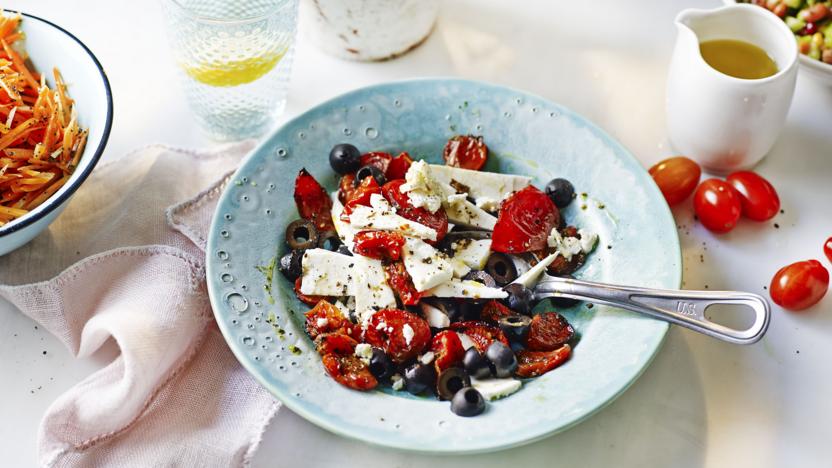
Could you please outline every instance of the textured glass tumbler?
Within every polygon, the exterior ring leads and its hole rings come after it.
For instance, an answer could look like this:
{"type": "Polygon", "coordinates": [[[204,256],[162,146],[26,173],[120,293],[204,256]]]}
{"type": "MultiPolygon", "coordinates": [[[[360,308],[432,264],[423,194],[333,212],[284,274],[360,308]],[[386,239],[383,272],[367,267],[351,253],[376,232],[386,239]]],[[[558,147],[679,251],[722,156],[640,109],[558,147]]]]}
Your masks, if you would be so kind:
{"type": "Polygon", "coordinates": [[[187,99],[197,121],[210,138],[220,141],[233,141],[261,135],[272,127],[276,118],[285,107],[297,21],[298,0],[162,0],[174,59],[179,69],[187,99]]]}

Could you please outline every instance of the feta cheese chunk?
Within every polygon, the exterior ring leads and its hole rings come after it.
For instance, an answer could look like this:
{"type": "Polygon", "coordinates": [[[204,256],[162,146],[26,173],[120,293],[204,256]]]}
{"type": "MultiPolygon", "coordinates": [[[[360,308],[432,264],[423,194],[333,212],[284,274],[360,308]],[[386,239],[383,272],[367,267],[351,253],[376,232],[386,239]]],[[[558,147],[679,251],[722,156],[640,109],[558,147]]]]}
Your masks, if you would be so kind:
{"type": "Polygon", "coordinates": [[[464,198],[453,203],[446,204],[445,208],[449,221],[458,224],[488,230],[493,230],[498,219],[464,198]]]}
{"type": "Polygon", "coordinates": [[[558,232],[557,228],[553,228],[547,239],[547,244],[551,247],[556,248],[558,252],[569,262],[574,255],[581,253],[588,253],[593,250],[598,239],[598,235],[582,229],[578,230],[579,237],[564,237],[558,232]]]}
{"type": "Polygon", "coordinates": [[[402,252],[405,268],[410,276],[417,291],[422,292],[450,280],[453,276],[453,268],[447,256],[422,240],[408,237],[402,252]]]}
{"type": "Polygon", "coordinates": [[[501,299],[507,297],[507,293],[501,289],[488,287],[483,284],[476,281],[468,280],[460,280],[455,278],[427,291],[425,296],[444,297],[451,297],[481,299],[501,299]]]}
{"type": "Polygon", "coordinates": [[[402,333],[405,340],[406,345],[409,347],[415,335],[415,332],[412,327],[408,324],[404,324],[402,328],[402,333]]]}
{"type": "Polygon", "coordinates": [[[425,302],[420,302],[420,306],[423,317],[431,328],[446,328],[450,326],[450,320],[448,316],[439,309],[425,302]]]}
{"type": "Polygon", "coordinates": [[[344,207],[338,198],[337,192],[335,192],[331,195],[332,205],[331,214],[336,233],[345,245],[352,251],[353,239],[357,231],[351,224],[341,220],[341,215],[343,211],[344,207]]]}
{"type": "Polygon", "coordinates": [[[432,240],[436,240],[438,234],[434,229],[407,219],[396,214],[394,210],[381,195],[373,194],[370,201],[372,206],[369,207],[361,205],[357,206],[349,216],[351,227],[357,229],[394,231],[406,236],[432,240]]]}
{"type": "Polygon", "coordinates": [[[466,334],[457,332],[457,334],[460,339],[463,349],[467,350],[475,345],[472,339],[466,334]]]}
{"type": "Polygon", "coordinates": [[[450,196],[455,194],[455,190],[447,183],[439,183],[432,175],[430,167],[424,160],[420,160],[411,164],[405,175],[405,183],[401,185],[400,189],[403,193],[407,193],[410,203],[416,207],[422,207],[433,213],[437,211],[450,196]]]}
{"type": "Polygon", "coordinates": [[[471,386],[479,391],[485,400],[493,400],[505,397],[515,392],[521,388],[522,384],[520,380],[509,378],[503,378],[479,379],[471,378],[471,386]]]}
{"type": "Polygon", "coordinates": [[[355,258],[323,249],[307,249],[302,258],[302,277],[300,290],[302,294],[311,295],[334,296],[348,296],[354,294],[354,280],[356,279],[355,258]]]}
{"type": "Polygon", "coordinates": [[[584,253],[590,253],[595,247],[598,241],[598,235],[594,233],[587,231],[584,229],[579,229],[578,232],[580,239],[581,248],[584,253]]]}
{"type": "Polygon", "coordinates": [[[399,374],[394,374],[391,378],[391,383],[392,381],[391,387],[393,390],[398,391],[402,390],[404,386],[404,381],[403,377],[399,374]]]}
{"type": "Polygon", "coordinates": [[[490,255],[491,239],[478,240],[466,239],[462,239],[451,244],[451,247],[454,251],[454,258],[462,261],[470,268],[476,270],[483,270],[490,255]]]}
{"type": "Polygon", "coordinates": [[[470,196],[478,202],[483,198],[483,205],[490,203],[497,204],[512,193],[520,190],[531,184],[531,178],[517,175],[477,171],[442,165],[430,165],[430,173],[434,180],[442,183],[449,184],[454,180],[468,187],[470,196]]]}
{"type": "Polygon", "coordinates": [[[362,316],[362,322],[372,316],[375,310],[396,307],[396,299],[394,293],[387,283],[381,261],[357,255],[353,257],[343,256],[355,260],[355,270],[353,290],[356,304],[356,311],[362,316]]]}
{"type": "Polygon", "coordinates": [[[354,355],[362,360],[365,364],[369,365],[373,353],[371,345],[364,343],[360,343],[355,346],[354,355]]]}
{"type": "Polygon", "coordinates": [[[517,278],[510,284],[521,284],[527,288],[532,289],[536,284],[540,276],[555,259],[560,252],[556,252],[546,257],[517,278]]]}
{"type": "Polygon", "coordinates": [[[467,265],[461,259],[454,257],[449,259],[453,269],[453,278],[462,278],[470,272],[471,268],[467,265]]]}

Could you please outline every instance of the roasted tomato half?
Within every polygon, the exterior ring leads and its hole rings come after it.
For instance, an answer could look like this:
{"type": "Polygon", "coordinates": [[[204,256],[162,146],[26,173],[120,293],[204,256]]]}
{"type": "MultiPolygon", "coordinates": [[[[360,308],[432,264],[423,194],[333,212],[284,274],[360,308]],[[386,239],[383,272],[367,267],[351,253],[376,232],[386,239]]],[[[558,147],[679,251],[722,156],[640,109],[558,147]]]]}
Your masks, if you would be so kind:
{"type": "Polygon", "coordinates": [[[381,194],[381,189],[373,177],[365,177],[361,182],[359,186],[349,194],[349,197],[344,204],[344,209],[341,216],[343,220],[348,220],[348,215],[354,211],[355,207],[359,205],[370,206],[370,199],[372,194],[381,194]]]}
{"type": "Polygon", "coordinates": [[[298,277],[295,282],[294,289],[296,295],[298,299],[306,304],[312,306],[316,306],[321,300],[330,299],[326,296],[322,296],[306,295],[300,292],[302,281],[302,277],[298,277]]]}
{"type": "Polygon", "coordinates": [[[388,283],[404,305],[417,305],[423,295],[415,288],[411,277],[406,270],[402,261],[396,261],[384,265],[384,269],[388,283]]]}
{"type": "Polygon", "coordinates": [[[402,249],[405,243],[405,238],[400,234],[389,231],[361,231],[356,233],[353,239],[354,245],[354,252],[360,255],[380,260],[398,261],[401,257],[402,249]]]}
{"type": "Polygon", "coordinates": [[[341,177],[339,184],[338,197],[342,204],[345,204],[352,197],[355,190],[357,189],[354,184],[355,178],[355,174],[349,173],[341,177]]]}
{"type": "Polygon", "coordinates": [[[385,309],[375,313],[370,320],[365,333],[365,342],[375,347],[382,348],[395,363],[403,363],[416,357],[427,347],[431,340],[431,333],[428,324],[417,315],[403,310],[395,309],[385,309]]]}
{"type": "Polygon", "coordinates": [[[474,345],[481,353],[485,353],[493,341],[500,341],[509,347],[509,341],[501,330],[497,327],[482,321],[465,321],[450,324],[450,328],[455,331],[467,335],[473,341],[474,345]]]}
{"type": "Polygon", "coordinates": [[[435,245],[443,239],[447,233],[448,229],[448,219],[444,209],[440,207],[436,212],[432,213],[425,208],[415,207],[410,203],[408,195],[400,190],[401,185],[406,182],[402,179],[397,179],[386,183],[382,188],[382,193],[385,198],[397,211],[400,216],[434,229],[437,233],[437,240],[427,242],[435,245]]]}
{"type": "Polygon", "coordinates": [[[435,354],[434,359],[434,365],[438,375],[444,370],[461,362],[464,356],[465,352],[458,334],[455,331],[445,330],[436,334],[433,339],[431,345],[431,351],[435,354]]]}
{"type": "Polygon", "coordinates": [[[444,149],[443,157],[447,165],[472,170],[480,170],[485,164],[487,160],[488,150],[481,136],[475,136],[471,135],[463,136],[459,135],[451,138],[447,143],[444,149]]]}
{"type": "Polygon", "coordinates": [[[523,350],[517,353],[518,366],[514,374],[519,377],[526,378],[539,376],[548,372],[559,366],[567,360],[571,354],[571,347],[567,344],[555,350],[551,351],[535,351],[523,350]]]}
{"type": "Polygon", "coordinates": [[[512,315],[516,315],[516,313],[506,306],[497,300],[492,300],[486,303],[481,312],[481,318],[486,321],[496,323],[502,318],[507,317],[512,315]]]}
{"type": "Polygon", "coordinates": [[[338,333],[320,335],[316,341],[323,365],[328,374],[340,384],[352,389],[363,391],[371,390],[378,385],[377,379],[373,376],[368,367],[362,360],[353,354],[357,342],[349,336],[338,333]]]}
{"type": "Polygon", "coordinates": [[[407,152],[403,152],[391,160],[385,173],[385,176],[388,181],[398,179],[404,179],[407,171],[410,167],[413,161],[407,152]]]}
{"type": "Polygon", "coordinates": [[[563,316],[555,312],[546,312],[537,315],[532,318],[526,343],[526,347],[530,350],[535,351],[551,351],[559,348],[568,342],[574,335],[574,329],[563,316]]]}
{"type": "Polygon", "coordinates": [[[348,335],[352,337],[356,337],[358,327],[353,324],[332,304],[326,300],[320,300],[313,309],[309,310],[305,315],[306,319],[305,326],[308,335],[313,339],[321,335],[331,333],[340,333],[348,335]]]}
{"type": "Polygon", "coordinates": [[[302,218],[312,221],[320,231],[334,230],[334,227],[331,215],[332,201],[324,188],[305,169],[301,169],[295,181],[294,196],[298,212],[302,218]]]}
{"type": "Polygon", "coordinates": [[[553,227],[559,225],[560,217],[558,209],[546,194],[533,186],[528,186],[512,195],[503,202],[499,214],[492,236],[492,250],[498,252],[516,254],[547,248],[547,239],[553,227]]]}
{"type": "Polygon", "coordinates": [[[360,165],[362,166],[371,165],[376,167],[385,175],[393,158],[390,153],[382,152],[370,152],[362,155],[360,159],[360,165]]]}

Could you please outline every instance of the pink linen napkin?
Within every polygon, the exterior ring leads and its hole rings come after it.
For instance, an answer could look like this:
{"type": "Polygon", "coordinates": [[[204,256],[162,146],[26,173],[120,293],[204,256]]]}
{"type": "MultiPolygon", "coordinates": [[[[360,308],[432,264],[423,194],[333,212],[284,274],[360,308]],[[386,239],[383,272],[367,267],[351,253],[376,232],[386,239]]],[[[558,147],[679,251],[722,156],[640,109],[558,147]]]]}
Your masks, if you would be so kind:
{"type": "Polygon", "coordinates": [[[281,406],[236,361],[215,325],[205,287],[204,254],[206,234],[217,198],[231,171],[253,144],[247,142],[200,153],[157,145],[144,148],[98,167],[76,194],[64,213],[42,234],[26,246],[0,259],[0,294],[56,336],[74,356],[88,357],[112,337],[120,349],[119,357],[60,396],[45,413],[38,435],[39,462],[47,466],[246,466],[258,445],[262,431],[281,406]]]}

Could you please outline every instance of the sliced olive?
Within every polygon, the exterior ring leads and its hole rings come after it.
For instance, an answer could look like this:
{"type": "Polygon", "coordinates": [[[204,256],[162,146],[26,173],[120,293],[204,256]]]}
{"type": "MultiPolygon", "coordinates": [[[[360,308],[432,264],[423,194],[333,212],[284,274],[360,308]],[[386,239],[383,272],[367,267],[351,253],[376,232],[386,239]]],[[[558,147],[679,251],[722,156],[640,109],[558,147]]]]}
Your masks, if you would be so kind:
{"type": "Polygon", "coordinates": [[[508,307],[518,313],[525,315],[529,315],[531,312],[532,302],[534,298],[533,292],[522,284],[514,283],[515,284],[510,284],[504,288],[508,295],[508,296],[504,301],[508,307]]]}
{"type": "Polygon", "coordinates": [[[278,266],[279,271],[290,281],[294,282],[302,273],[302,264],[303,250],[293,250],[282,256],[278,266]]]}
{"type": "Polygon", "coordinates": [[[439,374],[437,381],[437,394],[440,400],[451,400],[458,391],[464,387],[467,387],[471,385],[470,377],[465,372],[463,369],[456,367],[450,367],[439,374]]]}
{"type": "Polygon", "coordinates": [[[325,231],[319,234],[318,238],[317,247],[324,249],[331,251],[337,251],[342,244],[340,238],[336,232],[329,230],[330,231],[325,231]]]}
{"type": "Polygon", "coordinates": [[[319,237],[318,232],[315,226],[311,221],[304,219],[298,219],[289,224],[286,230],[286,241],[291,248],[303,250],[313,248],[317,246],[319,237]]]}
{"type": "Polygon", "coordinates": [[[383,381],[391,378],[396,371],[396,367],[388,355],[382,350],[377,348],[373,348],[371,359],[370,357],[369,368],[370,372],[379,380],[383,381]]]}
{"type": "Polygon", "coordinates": [[[356,173],[354,184],[357,188],[366,177],[372,176],[375,180],[378,185],[381,186],[386,182],[386,178],[380,169],[375,166],[371,165],[365,165],[360,168],[356,173]]]}
{"type": "Polygon", "coordinates": [[[514,353],[510,348],[500,341],[493,341],[486,351],[486,357],[491,363],[493,367],[495,375],[500,378],[511,377],[518,366],[518,362],[514,353]]]}
{"type": "Polygon", "coordinates": [[[531,319],[529,316],[521,315],[513,315],[501,318],[497,321],[500,328],[509,340],[511,342],[523,343],[528,335],[531,319]]]}
{"type": "Polygon", "coordinates": [[[483,284],[488,287],[494,288],[498,285],[495,280],[491,275],[484,271],[478,270],[469,272],[462,278],[465,280],[471,280],[479,282],[483,284]]]}
{"type": "Polygon", "coordinates": [[[485,270],[494,280],[497,284],[502,286],[508,284],[517,279],[518,276],[516,266],[510,257],[504,253],[494,252],[489,257],[486,265],[485,270]]]}
{"type": "Polygon", "coordinates": [[[487,378],[491,376],[491,372],[488,359],[479,352],[476,348],[472,346],[466,350],[463,359],[463,365],[465,370],[469,375],[479,379],[487,378]]]}
{"type": "Polygon", "coordinates": [[[480,392],[472,387],[466,387],[461,389],[456,393],[451,401],[451,411],[459,416],[468,417],[479,415],[485,410],[485,401],[480,392]]]}

